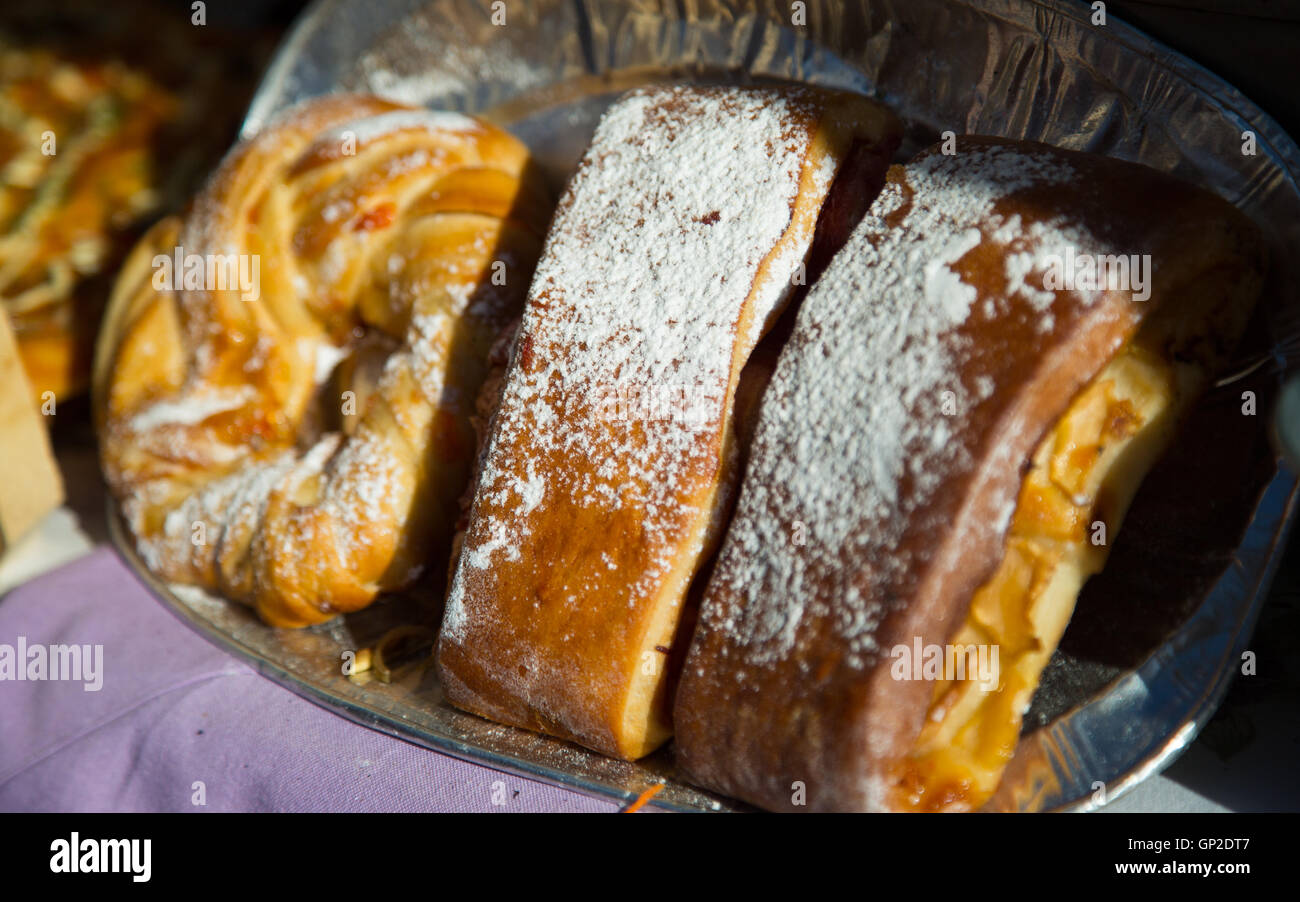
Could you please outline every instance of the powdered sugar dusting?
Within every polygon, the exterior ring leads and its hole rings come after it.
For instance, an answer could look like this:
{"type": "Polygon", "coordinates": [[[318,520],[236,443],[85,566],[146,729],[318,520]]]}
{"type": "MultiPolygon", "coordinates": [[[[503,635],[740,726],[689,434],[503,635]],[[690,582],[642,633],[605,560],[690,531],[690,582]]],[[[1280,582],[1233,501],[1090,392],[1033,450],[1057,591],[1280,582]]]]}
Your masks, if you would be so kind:
{"type": "MultiPolygon", "coordinates": [[[[650,591],[684,553],[678,533],[709,513],[682,500],[720,469],[716,440],[729,409],[731,380],[770,316],[790,293],[790,275],[806,255],[812,235],[800,235],[773,253],[786,233],[808,154],[809,132],[819,112],[812,92],[656,87],[627,94],[607,112],[557,214],[529,296],[515,355],[484,459],[475,510],[447,607],[443,638],[458,641],[469,618],[466,607],[489,619],[488,607],[466,596],[466,570],[485,570],[525,539],[528,514],[545,499],[560,497],[584,509],[641,509],[646,546],[663,550],[626,590],[633,599],[650,591]],[[669,398],[656,417],[625,397],[627,391],[669,398]],[[531,466],[567,456],[600,463],[595,467],[531,466]],[[773,275],[747,302],[765,259],[773,275]],[[747,314],[751,326],[737,339],[738,326],[747,314]]],[[[811,179],[821,192],[829,191],[835,169],[819,163],[811,179]]]]}
{"type": "Polygon", "coordinates": [[[131,428],[144,434],[165,425],[191,425],[199,423],[217,414],[237,409],[250,400],[254,394],[251,387],[246,386],[237,389],[224,391],[207,389],[179,398],[162,400],[146,408],[132,418],[131,428]]]}
{"type": "MultiPolygon", "coordinates": [[[[732,602],[704,605],[701,628],[721,631],[756,666],[789,657],[806,618],[829,621],[842,639],[849,666],[860,667],[877,653],[875,633],[887,611],[886,596],[905,593],[910,563],[897,546],[904,530],[944,487],[945,475],[970,464],[960,443],[951,441],[967,412],[996,391],[992,377],[962,380],[962,366],[974,351],[961,329],[972,316],[997,317],[1011,305],[1049,322],[1055,294],[1041,290],[1046,257],[1068,246],[1095,247],[1096,237],[1056,220],[1025,226],[1017,215],[1004,219],[995,209],[999,200],[1020,189],[1069,181],[1073,168],[1058,157],[1001,145],[962,150],[955,158],[935,153],[907,167],[904,180],[892,180],[809,295],[765,399],[742,495],[713,578],[732,602]],[[964,257],[989,242],[1008,255],[1007,291],[989,298],[987,310],[963,274],[964,257]],[[795,523],[806,524],[807,544],[791,541],[795,523]],[[862,563],[845,569],[840,559],[862,563]]],[[[1078,295],[1086,305],[1097,297],[1078,295]]]]}
{"type": "Polygon", "coordinates": [[[399,110],[358,120],[328,131],[319,139],[319,143],[340,143],[349,138],[362,145],[398,131],[413,129],[424,129],[437,132],[479,132],[481,128],[475,119],[460,113],[428,110],[399,110]]]}

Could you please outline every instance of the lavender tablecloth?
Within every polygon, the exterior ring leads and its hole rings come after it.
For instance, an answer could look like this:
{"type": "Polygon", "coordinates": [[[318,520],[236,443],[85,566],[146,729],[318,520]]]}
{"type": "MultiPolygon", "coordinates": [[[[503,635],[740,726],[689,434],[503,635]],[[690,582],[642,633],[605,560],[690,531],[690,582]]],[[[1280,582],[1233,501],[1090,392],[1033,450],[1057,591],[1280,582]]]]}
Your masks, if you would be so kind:
{"type": "Polygon", "coordinates": [[[16,655],[20,636],[27,646],[75,644],[103,646],[102,687],[88,692],[83,681],[0,679],[0,811],[614,811],[617,805],[450,758],[358,726],[292,694],[192,632],[151,597],[110,548],[100,548],[84,558],[16,588],[0,600],[0,658],[8,645],[16,655]]]}

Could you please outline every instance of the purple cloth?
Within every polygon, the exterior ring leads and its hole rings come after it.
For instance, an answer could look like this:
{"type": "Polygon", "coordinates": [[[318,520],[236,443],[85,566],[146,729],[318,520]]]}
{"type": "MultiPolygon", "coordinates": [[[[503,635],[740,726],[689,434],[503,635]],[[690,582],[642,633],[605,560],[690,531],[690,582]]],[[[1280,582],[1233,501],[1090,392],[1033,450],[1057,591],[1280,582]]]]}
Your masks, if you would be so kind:
{"type": "Polygon", "coordinates": [[[361,727],[292,694],[192,632],[156,601],[109,548],[101,548],[85,558],[14,589],[0,601],[0,658],[24,636],[27,645],[89,644],[103,646],[103,677],[100,691],[85,691],[85,681],[0,681],[0,811],[614,811],[618,805],[447,757],[361,727]],[[196,782],[202,782],[206,807],[195,806],[196,782]]]}

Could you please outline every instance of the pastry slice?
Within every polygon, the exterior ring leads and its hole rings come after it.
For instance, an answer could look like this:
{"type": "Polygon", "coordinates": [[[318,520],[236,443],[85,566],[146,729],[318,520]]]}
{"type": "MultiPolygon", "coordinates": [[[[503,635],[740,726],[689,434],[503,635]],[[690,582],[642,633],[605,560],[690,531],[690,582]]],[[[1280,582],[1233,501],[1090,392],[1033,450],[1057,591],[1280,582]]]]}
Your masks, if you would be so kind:
{"type": "Polygon", "coordinates": [[[991,795],[1017,743],[1023,713],[1088,576],[1100,569],[1139,482],[1240,335],[1262,285],[1261,235],[1237,209],[1209,193],[1136,164],[999,139],[965,138],[951,156],[932,149],[905,167],[895,167],[877,201],[805,301],[763,403],[738,505],[707,588],[673,710],[679,760],[700,784],[768,808],[783,810],[964,810],[978,808],[991,795]]]}
{"type": "Polygon", "coordinates": [[[693,578],[712,552],[737,456],[733,411],[742,368],[761,336],[849,231],[879,188],[900,132],[892,114],[864,98],[803,88],[677,87],[642,88],[619,99],[606,114],[558,209],[523,314],[483,454],[477,488],[451,583],[437,656],[442,685],[452,703],[490,718],[560,736],[614,756],[634,760],[669,738],[670,659],[680,660],[679,618],[693,578]]]}

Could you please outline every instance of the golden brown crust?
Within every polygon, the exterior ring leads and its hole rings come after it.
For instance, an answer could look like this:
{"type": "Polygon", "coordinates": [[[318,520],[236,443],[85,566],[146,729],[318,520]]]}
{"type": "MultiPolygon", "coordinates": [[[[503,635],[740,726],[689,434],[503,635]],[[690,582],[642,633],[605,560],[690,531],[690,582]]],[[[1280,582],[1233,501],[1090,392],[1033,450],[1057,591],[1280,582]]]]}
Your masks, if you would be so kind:
{"type": "Polygon", "coordinates": [[[736,457],[732,412],[739,375],[755,344],[787,302],[813,241],[817,218],[838,169],[856,141],[870,145],[879,161],[898,141],[897,124],[887,112],[864,99],[805,90],[676,88],[634,91],[611,108],[560,205],[524,315],[451,590],[438,651],[439,673],[449,701],[485,716],[568,738],[611,755],[636,759],[666,740],[669,669],[689,584],[714,547],[736,457]]]}
{"type": "Polygon", "coordinates": [[[932,682],[892,678],[890,650],[900,644],[943,645],[964,619],[973,593],[997,567],[1027,457],[1079,390],[1112,358],[1153,310],[1183,303],[1187,288],[1210,273],[1232,287],[1226,295],[1188,305],[1186,330],[1168,351],[1210,369],[1223,360],[1259,290],[1261,271],[1259,234],[1244,216],[1215,196],[1148,169],[1114,160],[995,139],[963,138],[952,158],[933,150],[890,174],[890,185],[808,299],[765,401],[740,501],[710,582],[674,709],[679,760],[703,786],[780,810],[864,810],[890,807],[891,766],[911,748],[932,698],[932,682]],[[1136,303],[1128,290],[1041,292],[1044,254],[1069,247],[1080,253],[1152,255],[1151,299],[1136,303]],[[807,529],[805,542],[790,540],[795,522],[807,529]]]}
{"type": "Polygon", "coordinates": [[[500,129],[458,114],[430,113],[363,96],[331,96],[295,109],[232,152],[184,220],[164,220],[141,242],[124,267],[108,310],[97,353],[95,398],[105,472],[148,565],[164,579],[195,584],[252,605],[273,625],[300,626],[363,607],[381,592],[408,584],[425,564],[441,565],[473,454],[472,403],[487,369],[487,350],[500,327],[517,313],[545,228],[546,202],[523,145],[500,129]],[[252,289],[180,280],[214,254],[261,274],[252,289]],[[389,336],[379,343],[355,338],[363,330],[389,336]]]}

